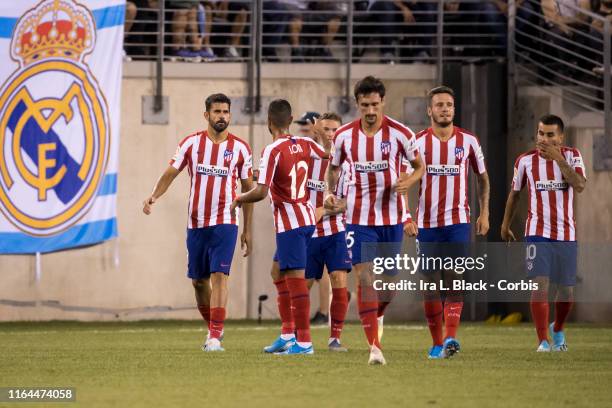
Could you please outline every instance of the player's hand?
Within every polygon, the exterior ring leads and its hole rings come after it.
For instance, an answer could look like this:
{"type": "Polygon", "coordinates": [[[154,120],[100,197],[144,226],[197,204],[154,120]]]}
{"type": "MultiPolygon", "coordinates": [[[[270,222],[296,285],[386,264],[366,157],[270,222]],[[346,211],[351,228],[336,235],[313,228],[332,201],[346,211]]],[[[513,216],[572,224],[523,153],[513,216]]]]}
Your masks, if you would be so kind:
{"type": "Polygon", "coordinates": [[[233,212],[236,208],[241,207],[241,203],[236,199],[234,200],[233,200],[230,207],[230,211],[233,212]]]}
{"type": "Polygon", "coordinates": [[[488,216],[480,215],[477,220],[476,223],[476,235],[484,236],[488,233],[490,226],[489,224],[489,220],[488,216]]]}
{"type": "Polygon", "coordinates": [[[250,232],[244,231],[243,231],[240,238],[241,244],[241,248],[243,252],[243,257],[248,257],[251,253],[252,249],[251,244],[251,237],[250,232]]]}
{"type": "Polygon", "coordinates": [[[418,229],[417,225],[414,221],[410,220],[405,223],[404,224],[403,229],[404,233],[410,237],[416,237],[418,233],[418,229]]]}
{"type": "Polygon", "coordinates": [[[327,210],[323,207],[317,207],[315,210],[315,223],[318,223],[321,219],[327,212],[327,210]]]}
{"type": "Polygon", "coordinates": [[[501,236],[503,241],[507,242],[516,241],[516,239],[513,233],[510,229],[510,228],[504,225],[502,225],[501,232],[501,236]]]}
{"type": "Polygon", "coordinates": [[[347,207],[346,199],[342,199],[336,198],[336,204],[334,209],[332,210],[325,208],[324,207],[325,212],[325,216],[326,215],[330,216],[339,214],[345,212],[347,207]]]}
{"type": "Polygon", "coordinates": [[[537,142],[536,146],[539,154],[545,159],[548,160],[560,161],[564,159],[559,146],[546,143],[542,142],[537,142]]]}
{"type": "Polygon", "coordinates": [[[156,201],[156,198],[152,196],[149,197],[143,201],[143,212],[147,215],[151,214],[152,206],[156,201]]]}
{"type": "Polygon", "coordinates": [[[413,182],[410,177],[406,174],[402,173],[392,188],[398,194],[406,194],[409,190],[413,183],[413,182]]]}
{"type": "Polygon", "coordinates": [[[328,210],[332,211],[336,210],[338,203],[338,198],[334,195],[336,194],[328,193],[324,202],[324,208],[328,210]]]}

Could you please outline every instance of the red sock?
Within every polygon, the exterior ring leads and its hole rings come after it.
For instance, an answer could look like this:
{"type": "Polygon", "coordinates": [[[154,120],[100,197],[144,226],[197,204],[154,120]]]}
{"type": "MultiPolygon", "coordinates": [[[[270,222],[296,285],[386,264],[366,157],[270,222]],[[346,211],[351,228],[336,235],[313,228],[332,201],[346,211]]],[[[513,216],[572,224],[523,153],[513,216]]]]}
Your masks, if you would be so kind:
{"type": "Polygon", "coordinates": [[[563,327],[568,315],[572,308],[573,304],[573,299],[567,299],[563,301],[558,300],[560,299],[558,295],[554,303],[555,309],[555,317],[553,330],[556,332],[563,330],[563,327]]]}
{"type": "Polygon", "coordinates": [[[348,307],[348,293],[347,288],[332,288],[332,299],[330,307],[331,321],[331,332],[330,337],[339,339],[343,328],[344,321],[348,307]]]}
{"type": "Polygon", "coordinates": [[[438,345],[440,347],[443,343],[443,308],[441,300],[437,299],[438,300],[425,300],[423,303],[424,307],[425,315],[428,325],[434,346],[438,345]]]}
{"type": "Polygon", "coordinates": [[[547,291],[533,291],[531,295],[531,300],[530,304],[533,322],[534,321],[539,342],[544,340],[548,340],[548,329],[549,311],[548,296],[547,291]]]}
{"type": "Polygon", "coordinates": [[[211,315],[210,306],[208,305],[197,305],[198,309],[203,319],[205,320],[207,328],[210,328],[210,323],[211,315]]]}
{"type": "Polygon", "coordinates": [[[378,317],[379,317],[383,316],[387,307],[391,302],[385,301],[379,301],[378,305],[377,316],[378,317]]]}
{"type": "Polygon", "coordinates": [[[210,321],[210,338],[215,338],[219,339],[223,331],[225,316],[226,312],[225,308],[221,307],[217,307],[215,308],[211,308],[210,311],[211,320],[210,321]]]}
{"type": "Polygon", "coordinates": [[[445,329],[446,333],[445,338],[452,337],[456,337],[457,329],[458,329],[463,305],[463,302],[452,302],[446,301],[444,304],[444,317],[445,329]]]}
{"type": "Polygon", "coordinates": [[[374,345],[381,349],[381,346],[378,337],[378,323],[377,319],[378,303],[376,299],[376,293],[373,288],[369,286],[363,287],[359,284],[358,289],[358,309],[361,322],[369,345],[374,345]]]}
{"type": "Polygon", "coordinates": [[[291,299],[288,287],[286,281],[284,277],[279,280],[274,282],[278,293],[277,300],[277,304],[281,321],[281,334],[293,334],[295,330],[295,325],[291,309],[291,299]]]}
{"type": "Polygon", "coordinates": [[[294,319],[297,335],[297,342],[311,342],[309,314],[310,314],[310,305],[309,292],[305,278],[286,278],[287,286],[289,290],[291,298],[291,304],[293,307],[293,321],[294,319]]]}

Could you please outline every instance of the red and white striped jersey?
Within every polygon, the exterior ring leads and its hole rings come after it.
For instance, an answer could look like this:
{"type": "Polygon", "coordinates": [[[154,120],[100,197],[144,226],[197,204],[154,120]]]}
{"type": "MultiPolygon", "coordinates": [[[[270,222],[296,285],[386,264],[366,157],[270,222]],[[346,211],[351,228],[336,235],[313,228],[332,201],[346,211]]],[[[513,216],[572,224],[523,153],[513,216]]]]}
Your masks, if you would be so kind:
{"type": "Polygon", "coordinates": [[[399,177],[401,170],[401,163],[404,158],[410,161],[415,160],[418,154],[414,134],[409,128],[385,115],[380,130],[372,137],[368,137],[361,131],[359,119],[343,126],[336,132],[335,145],[335,151],[332,161],[334,165],[338,166],[347,160],[353,168],[353,178],[354,184],[349,189],[347,199],[347,224],[353,224],[374,226],[387,225],[396,225],[403,221],[405,210],[405,201],[403,196],[394,192],[392,187],[399,177]]]}
{"type": "MultiPolygon", "coordinates": [[[[312,159],[309,168],[307,187],[309,191],[311,204],[315,209],[324,206],[324,197],[326,185],[325,178],[325,174],[329,163],[329,159],[312,159]]],[[[315,231],[312,237],[320,237],[329,236],[345,230],[345,213],[334,215],[325,215],[317,222],[315,231]]],[[[348,190],[348,179],[350,171],[350,166],[346,161],[341,168],[335,194],[340,197],[346,197],[348,190]]]]}
{"type": "MultiPolygon", "coordinates": [[[[528,191],[529,207],[525,230],[525,236],[538,236],[561,241],[576,241],[573,203],[574,193],[573,187],[565,180],[556,161],[546,160],[539,156],[536,150],[532,150],[518,157],[515,163],[512,187],[514,191],[520,191],[527,183],[528,191]]],[[[568,147],[561,147],[561,152],[570,166],[579,174],[585,177],[585,168],[581,154],[577,149],[568,147]]]]}
{"type": "Polygon", "coordinates": [[[170,161],[170,165],[179,170],[187,167],[191,181],[191,187],[188,210],[189,219],[187,228],[200,228],[222,224],[238,224],[238,209],[231,213],[230,206],[236,195],[237,179],[247,179],[252,177],[252,154],[248,144],[236,136],[230,133],[222,143],[216,144],[208,136],[207,131],[201,131],[186,137],[180,143],[174,156],[170,161]]]}
{"type": "Polygon", "coordinates": [[[258,183],[267,185],[270,189],[269,193],[271,197],[275,225],[277,233],[283,232],[301,227],[315,224],[314,208],[309,201],[309,195],[306,187],[309,170],[309,164],[312,158],[319,159],[327,156],[324,148],[309,138],[287,135],[279,138],[265,148],[260,161],[258,183]]]}
{"type": "MultiPolygon", "coordinates": [[[[414,170],[410,164],[411,163],[407,160],[402,160],[401,167],[401,171],[402,173],[411,174],[415,171],[414,170]]],[[[402,217],[402,223],[406,223],[413,220],[410,212],[409,203],[406,199],[405,211],[402,217]]]]}
{"type": "Polygon", "coordinates": [[[470,222],[470,209],[467,196],[468,186],[468,163],[478,175],[486,172],[484,157],[478,138],[474,135],[462,129],[455,126],[453,134],[449,140],[442,142],[433,133],[432,127],[417,133],[416,144],[425,164],[425,172],[420,184],[417,214],[417,223],[419,228],[432,228],[470,222]]]}

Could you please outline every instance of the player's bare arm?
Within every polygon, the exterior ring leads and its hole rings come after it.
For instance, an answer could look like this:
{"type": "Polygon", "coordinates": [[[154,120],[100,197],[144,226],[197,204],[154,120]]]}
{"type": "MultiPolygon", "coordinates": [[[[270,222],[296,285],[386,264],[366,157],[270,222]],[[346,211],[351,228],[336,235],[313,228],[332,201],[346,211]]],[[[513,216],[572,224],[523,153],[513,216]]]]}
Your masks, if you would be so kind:
{"type": "Polygon", "coordinates": [[[560,147],[556,145],[546,144],[548,143],[538,142],[537,147],[540,154],[544,158],[556,161],[562,173],[565,180],[573,187],[576,192],[580,193],[584,190],[586,182],[586,178],[576,172],[569,164],[561,152],[560,147]]]}
{"type": "Polygon", "coordinates": [[[478,195],[479,205],[480,211],[479,216],[476,222],[476,234],[482,236],[486,235],[489,229],[489,208],[490,186],[489,178],[487,172],[477,175],[478,185],[478,195]]]}
{"type": "Polygon", "coordinates": [[[252,203],[260,201],[267,197],[268,193],[269,187],[263,184],[257,184],[255,188],[252,189],[246,193],[239,196],[232,202],[231,209],[232,211],[237,207],[243,204],[248,203],[252,203]]]}
{"type": "Polygon", "coordinates": [[[410,163],[414,171],[409,175],[405,173],[401,174],[398,180],[393,187],[394,191],[400,194],[406,194],[412,186],[414,184],[418,182],[422,177],[424,173],[424,166],[420,155],[418,155],[414,160],[410,161],[410,163]]]}
{"type": "Polygon", "coordinates": [[[517,241],[510,227],[515,216],[518,208],[518,204],[520,199],[520,191],[511,190],[508,197],[505,208],[504,216],[501,228],[501,236],[504,241],[508,242],[513,241],[517,241]]]}
{"type": "Polygon", "coordinates": [[[326,183],[326,189],[324,203],[325,208],[333,211],[337,209],[339,201],[334,192],[337,186],[340,170],[340,166],[336,166],[329,162],[325,177],[326,183]]]}
{"type": "MultiPolygon", "coordinates": [[[[243,230],[240,238],[241,244],[241,248],[243,252],[243,256],[246,257],[250,255],[252,250],[251,241],[251,227],[252,223],[253,203],[246,203],[242,205],[243,219],[243,230]]],[[[253,189],[253,181],[250,179],[241,179],[241,192],[245,193],[253,189]]]]}
{"type": "Polygon", "coordinates": [[[158,180],[154,187],[153,191],[150,196],[143,201],[143,212],[148,215],[151,214],[152,206],[157,200],[160,197],[165,193],[173,181],[180,172],[180,171],[170,165],[158,180]]]}

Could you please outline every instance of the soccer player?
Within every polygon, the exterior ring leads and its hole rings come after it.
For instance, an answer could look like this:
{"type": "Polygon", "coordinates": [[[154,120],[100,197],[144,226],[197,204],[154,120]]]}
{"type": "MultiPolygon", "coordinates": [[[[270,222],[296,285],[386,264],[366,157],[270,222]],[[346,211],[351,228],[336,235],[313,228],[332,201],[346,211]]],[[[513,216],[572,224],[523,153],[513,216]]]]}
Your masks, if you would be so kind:
{"type": "Polygon", "coordinates": [[[568,351],[563,329],[565,321],[573,305],[573,288],[576,282],[577,250],[573,205],[574,191],[579,193],[583,191],[586,183],[584,163],[580,152],[575,148],[564,146],[564,124],[561,118],[551,114],[540,117],[536,138],[536,148],[518,157],[515,163],[512,186],[506,205],[501,231],[502,240],[514,241],[515,237],[510,228],[517,209],[521,190],[527,185],[529,206],[525,229],[525,242],[527,243],[526,264],[528,275],[538,286],[537,290],[532,291],[530,305],[539,343],[537,352],[568,351]],[[557,286],[555,304],[555,321],[548,326],[549,312],[548,293],[550,281],[557,286]],[[549,341],[549,333],[553,343],[551,348],[549,341]]]}
{"type": "MultiPolygon", "coordinates": [[[[332,299],[330,307],[331,321],[331,330],[328,346],[330,351],[347,352],[346,348],[341,345],[340,338],[348,306],[347,274],[351,269],[351,258],[348,251],[346,239],[344,214],[345,202],[336,210],[332,211],[323,208],[323,203],[325,188],[325,173],[329,163],[328,159],[317,160],[313,159],[310,164],[307,185],[311,203],[315,209],[324,213],[317,223],[313,236],[308,245],[305,275],[310,289],[315,280],[320,280],[324,273],[324,268],[327,267],[332,289],[332,299]]],[[[315,128],[316,141],[324,147],[325,151],[329,154],[333,145],[333,141],[336,131],[341,125],[341,119],[336,113],[328,112],[322,115],[317,122],[315,128]]],[[[338,184],[339,197],[346,197],[347,190],[346,173],[350,166],[346,162],[338,184]]]]}
{"type": "Polygon", "coordinates": [[[311,139],[289,135],[288,130],[293,118],[290,103],[280,99],[271,102],[268,109],[268,126],[274,141],[264,149],[259,168],[258,184],[254,189],[237,197],[232,204],[232,209],[243,203],[250,203],[262,200],[270,193],[273,209],[276,234],[277,253],[280,275],[275,283],[279,292],[286,292],[290,297],[288,304],[290,309],[281,312],[281,318],[286,314],[291,314],[297,336],[287,333],[275,341],[281,345],[276,351],[283,354],[313,354],[309,323],[310,301],[305,275],[307,245],[314,231],[316,222],[314,209],[310,203],[306,187],[310,158],[328,158],[323,148],[311,139]]]}
{"type": "Polygon", "coordinates": [[[354,185],[349,188],[346,216],[347,235],[352,243],[352,264],[358,283],[358,306],[360,318],[370,349],[369,364],[385,364],[378,335],[378,297],[373,287],[372,262],[375,257],[380,256],[380,251],[362,251],[362,246],[368,249],[371,244],[391,243],[399,253],[403,234],[403,220],[405,208],[404,195],[410,187],[419,180],[423,173],[423,164],[418,154],[413,131],[384,114],[385,98],[385,86],[379,79],[368,76],[355,84],[354,93],[360,118],[338,129],[335,141],[335,152],[326,172],[327,188],[324,207],[334,210],[341,204],[335,193],[341,164],[347,161],[353,168],[354,185]],[[415,171],[409,176],[401,171],[402,159],[408,159],[415,171]]]}
{"type": "MultiPolygon", "coordinates": [[[[227,282],[237,238],[238,226],[238,213],[230,206],[236,195],[236,183],[240,178],[242,192],[252,189],[252,156],[249,144],[229,132],[231,101],[226,95],[219,93],[211,95],[206,99],[204,117],[208,124],[207,130],[194,133],[181,141],[168,167],[156,183],[152,193],[144,202],[143,212],[150,215],[154,203],[163,195],[179,173],[186,167],[189,173],[191,189],[188,207],[187,245],[188,255],[188,277],[192,279],[198,309],[207,324],[209,332],[203,350],[209,352],[224,351],[221,345],[228,293],[227,282]]],[[[244,256],[248,256],[251,249],[251,234],[252,204],[243,207],[244,224],[240,238],[244,256]]]]}
{"type": "MultiPolygon", "coordinates": [[[[427,111],[432,126],[416,134],[416,142],[420,155],[424,158],[426,170],[420,185],[417,215],[419,252],[427,257],[448,256],[467,256],[467,244],[471,239],[470,210],[468,202],[468,164],[477,173],[480,213],[476,223],[476,235],[486,235],[489,229],[489,180],[486,170],[483,153],[477,137],[469,132],[454,125],[455,101],[453,90],[445,85],[429,90],[427,111]]],[[[439,290],[429,290],[424,292],[424,309],[433,343],[428,353],[431,359],[450,357],[460,349],[456,336],[463,305],[462,292],[450,290],[445,292],[446,296],[443,304],[439,290]]],[[[452,281],[461,277],[453,271],[431,271],[421,268],[425,281],[438,283],[443,279],[446,283],[445,287],[452,287],[452,281]]]]}

